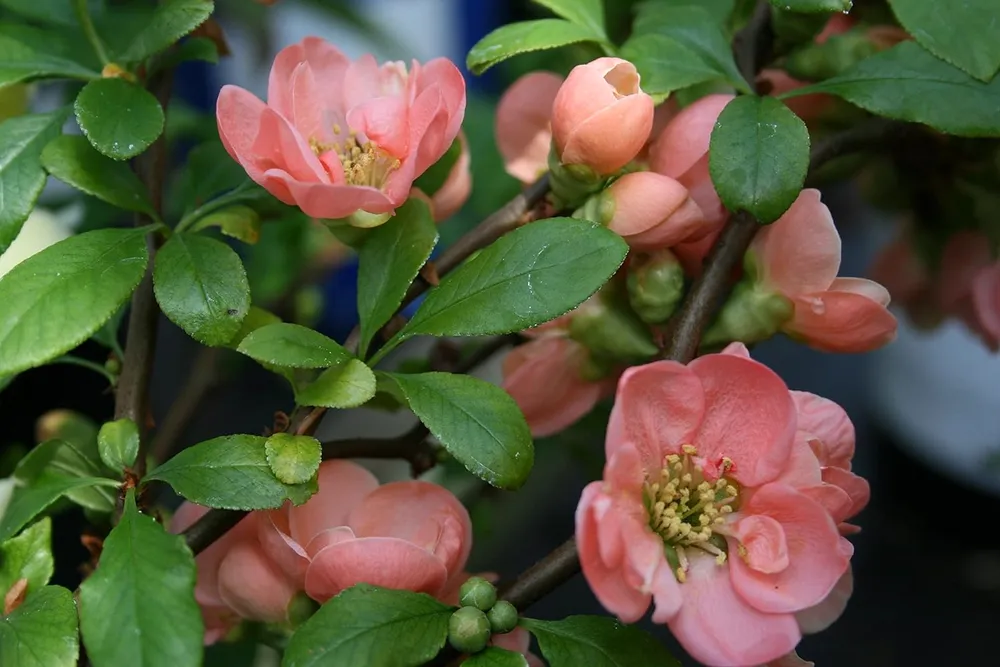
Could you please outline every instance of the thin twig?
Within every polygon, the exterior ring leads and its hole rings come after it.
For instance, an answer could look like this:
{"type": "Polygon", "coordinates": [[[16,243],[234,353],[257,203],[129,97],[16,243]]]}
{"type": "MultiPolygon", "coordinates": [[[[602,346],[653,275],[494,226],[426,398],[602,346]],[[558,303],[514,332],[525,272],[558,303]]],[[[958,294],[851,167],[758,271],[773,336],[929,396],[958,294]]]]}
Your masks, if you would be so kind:
{"type": "Polygon", "coordinates": [[[330,441],[322,444],[323,460],[359,458],[382,459],[400,459],[410,462],[412,477],[418,477],[436,465],[438,448],[428,441],[429,431],[421,422],[414,427],[396,438],[359,438],[330,441]]]}
{"type": "Polygon", "coordinates": [[[220,348],[201,348],[185,382],[164,418],[158,425],[149,450],[151,458],[159,463],[169,457],[188,424],[197,414],[206,396],[220,381],[222,377],[219,367],[221,352],[220,348]]]}
{"type": "Polygon", "coordinates": [[[756,76],[772,57],[773,41],[773,30],[771,24],[771,6],[769,0],[758,0],[753,14],[746,26],[735,35],[733,46],[734,55],[738,68],[750,86],[752,90],[756,90],[756,76]]]}

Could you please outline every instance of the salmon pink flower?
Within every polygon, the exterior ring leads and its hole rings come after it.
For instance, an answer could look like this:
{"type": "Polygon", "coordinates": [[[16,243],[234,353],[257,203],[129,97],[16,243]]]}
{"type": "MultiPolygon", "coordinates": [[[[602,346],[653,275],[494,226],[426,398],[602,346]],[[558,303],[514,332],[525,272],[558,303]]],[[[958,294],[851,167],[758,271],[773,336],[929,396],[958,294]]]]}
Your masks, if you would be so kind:
{"type": "Polygon", "coordinates": [[[513,83],[501,97],[496,110],[495,131],[498,150],[503,158],[507,173],[526,184],[534,182],[548,167],[548,160],[552,142],[551,124],[554,100],[563,82],[563,78],[550,72],[539,71],[526,74],[513,83]]]}
{"type": "Polygon", "coordinates": [[[607,227],[622,236],[633,250],[650,251],[673,247],[679,243],[699,240],[713,231],[701,210],[690,196],[686,188],[677,181],[669,177],[649,171],[625,174],[597,196],[599,216],[607,227]]]}
{"type": "Polygon", "coordinates": [[[357,226],[379,225],[407,199],[413,180],[442,157],[457,135],[466,109],[465,82],[454,64],[443,58],[422,65],[414,61],[409,70],[400,61],[379,66],[370,54],[352,62],[336,48],[319,38],[311,37],[284,49],[276,56],[270,75],[266,105],[247,90],[229,85],[222,88],[216,105],[220,137],[230,155],[242,165],[250,177],[285,204],[296,205],[313,218],[348,219],[357,226]]]}
{"type": "MultiPolygon", "coordinates": [[[[799,433],[796,400],[779,377],[766,367],[750,359],[745,347],[736,343],[722,353],[703,356],[685,366],[668,360],[627,369],[620,381],[607,432],[605,480],[586,486],[576,513],[576,531],[583,573],[602,605],[626,622],[635,622],[654,604],[653,622],[665,623],[695,660],[711,666],[751,667],[775,661],[793,651],[803,633],[797,615],[826,605],[848,571],[852,547],[838,532],[836,521],[826,506],[812,497],[810,489],[823,484],[815,455],[799,433]]],[[[832,460],[847,454],[839,439],[832,460]]]]}
{"type": "Polygon", "coordinates": [[[440,222],[450,218],[461,209],[470,196],[472,187],[471,160],[466,139],[464,133],[460,133],[458,139],[461,145],[461,152],[451,169],[445,181],[441,186],[429,199],[432,212],[435,221],[440,222]]]}

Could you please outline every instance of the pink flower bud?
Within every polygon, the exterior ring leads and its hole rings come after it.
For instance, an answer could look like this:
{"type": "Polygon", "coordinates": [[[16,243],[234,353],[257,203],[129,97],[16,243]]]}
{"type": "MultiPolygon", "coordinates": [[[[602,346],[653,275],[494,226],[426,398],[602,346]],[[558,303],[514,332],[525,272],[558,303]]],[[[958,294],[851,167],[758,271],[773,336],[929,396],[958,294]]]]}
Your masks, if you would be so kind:
{"type": "Polygon", "coordinates": [[[678,243],[697,240],[712,232],[715,228],[707,222],[701,210],[690,196],[687,189],[674,179],[652,172],[637,172],[627,174],[613,183],[602,196],[610,198],[613,214],[607,226],[625,239],[633,249],[646,251],[672,247],[678,243]]]}
{"type": "Polygon", "coordinates": [[[440,222],[453,216],[464,205],[471,193],[472,185],[472,176],[470,168],[471,161],[467,142],[464,135],[460,133],[459,138],[461,142],[462,150],[460,156],[453,166],[444,184],[431,198],[431,205],[435,221],[440,222]]]}
{"type": "Polygon", "coordinates": [[[552,131],[555,144],[562,163],[586,165],[601,174],[610,174],[628,164],[642,149],[651,131],[654,113],[653,99],[640,89],[640,77],[634,65],[620,58],[599,58],[589,63],[575,67],[558,92],[553,107],[552,131]]]}
{"type": "Polygon", "coordinates": [[[554,101],[564,79],[554,73],[539,71],[522,76],[509,87],[500,99],[496,112],[495,128],[497,147],[504,160],[506,172],[524,183],[532,183],[546,168],[552,140],[551,124],[554,101]]]}

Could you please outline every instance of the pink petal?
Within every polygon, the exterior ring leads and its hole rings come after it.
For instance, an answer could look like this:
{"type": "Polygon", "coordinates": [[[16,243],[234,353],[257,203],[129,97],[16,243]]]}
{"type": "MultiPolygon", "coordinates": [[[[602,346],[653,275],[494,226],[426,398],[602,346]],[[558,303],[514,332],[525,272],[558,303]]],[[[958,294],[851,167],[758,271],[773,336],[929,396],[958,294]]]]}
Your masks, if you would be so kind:
{"type": "Polygon", "coordinates": [[[827,467],[822,470],[823,481],[828,484],[841,489],[850,499],[849,506],[840,512],[831,513],[835,522],[840,523],[853,517],[863,510],[867,505],[871,496],[869,483],[863,478],[841,468],[827,467]]]}
{"type": "Polygon", "coordinates": [[[346,525],[349,514],[367,495],[379,488],[378,480],[366,469],[350,461],[332,460],[321,463],[318,473],[319,490],[304,505],[289,507],[289,525],[291,538],[301,545],[307,545],[312,538],[326,529],[346,525]]]}
{"type": "Polygon", "coordinates": [[[650,150],[650,169],[673,178],[679,178],[708,153],[710,135],[719,115],[726,105],[733,99],[732,95],[713,94],[703,97],[686,107],[673,117],[653,144],[650,150]]]}
{"type": "Polygon", "coordinates": [[[308,564],[308,556],[303,546],[291,538],[288,517],[290,503],[280,510],[254,512],[257,525],[257,536],[263,551],[287,577],[301,587],[308,564]]]}
{"type": "Polygon", "coordinates": [[[792,613],[815,605],[828,595],[849,564],[849,555],[845,555],[840,547],[841,538],[834,522],[823,507],[790,487],[780,484],[769,484],[757,490],[740,514],[768,516],[781,524],[787,540],[789,562],[788,567],[780,572],[771,574],[754,571],[738,554],[737,549],[730,548],[730,569],[733,585],[742,598],[756,608],[768,613],[792,613]]]}
{"type": "Polygon", "coordinates": [[[282,116],[291,121],[295,128],[306,138],[328,143],[333,139],[333,128],[326,124],[327,113],[322,104],[316,80],[308,63],[302,62],[292,71],[290,80],[285,83],[290,88],[288,102],[291,108],[287,111],[278,111],[282,116]]]}
{"type": "Polygon", "coordinates": [[[323,602],[355,584],[364,583],[393,589],[427,593],[434,596],[442,591],[448,579],[446,567],[434,554],[406,540],[388,537],[372,537],[342,542],[329,546],[316,554],[307,571],[305,589],[308,595],[319,602],[323,602]]]}
{"type": "Polygon", "coordinates": [[[840,524],[842,520],[837,517],[848,517],[853,515],[851,511],[852,503],[851,498],[845,490],[831,483],[821,483],[817,485],[806,487],[793,487],[798,491],[821,505],[836,523],[840,524]]]}
{"type": "Polygon", "coordinates": [[[794,338],[802,339],[815,349],[831,352],[865,352],[875,350],[894,340],[896,336],[897,324],[896,318],[882,305],[864,296],[855,293],[826,291],[793,297],[795,307],[792,320],[785,324],[785,331],[794,338]]]}
{"type": "Polygon", "coordinates": [[[364,54],[345,69],[341,85],[342,89],[343,109],[345,116],[352,109],[372,98],[382,96],[381,83],[382,78],[379,66],[373,55],[369,54],[364,54]]]}
{"type": "Polygon", "coordinates": [[[820,192],[814,189],[804,189],[783,217],[759,231],[748,250],[753,257],[759,283],[789,296],[826,290],[837,276],[841,259],[841,241],[829,210],[820,200],[820,192]]]}
{"type": "Polygon", "coordinates": [[[792,651],[802,636],[792,614],[766,614],[748,605],[735,591],[725,566],[718,566],[713,558],[706,556],[692,558],[686,582],[683,586],[684,603],[677,614],[669,623],[670,630],[694,659],[706,665],[727,666],[759,665],[778,658],[792,651]]]}
{"type": "Polygon", "coordinates": [[[789,565],[788,545],[784,531],[780,523],[771,517],[762,515],[747,515],[733,524],[729,529],[731,536],[737,540],[742,549],[738,549],[738,556],[752,570],[766,574],[772,574],[784,571],[789,565]]]}
{"type": "Polygon", "coordinates": [[[205,633],[203,641],[204,646],[209,646],[224,638],[230,631],[240,623],[241,619],[231,610],[225,606],[210,607],[202,606],[201,612],[205,626],[205,633]]]}
{"type": "Polygon", "coordinates": [[[253,148],[259,134],[263,114],[267,106],[249,91],[232,85],[224,85],[221,90],[218,98],[216,111],[218,128],[221,140],[228,153],[246,170],[251,179],[256,181],[267,167],[261,168],[259,159],[253,154],[253,148]]]}
{"type": "Polygon", "coordinates": [[[285,620],[287,607],[296,591],[295,586],[281,573],[274,566],[259,548],[250,543],[242,542],[233,547],[222,561],[219,570],[219,595],[228,607],[244,618],[264,622],[280,622],[285,620]]]}
{"type": "MultiPolygon", "coordinates": [[[[197,578],[195,598],[202,607],[222,606],[223,602],[219,596],[218,575],[220,564],[232,548],[237,544],[254,540],[255,519],[252,514],[239,522],[235,527],[196,556],[197,578]]],[[[173,533],[178,534],[192,525],[207,512],[209,508],[185,502],[179,508],[172,518],[169,529],[173,533]]]]}
{"type": "Polygon", "coordinates": [[[624,443],[615,450],[608,460],[604,470],[604,480],[616,494],[623,494],[640,498],[646,474],[642,460],[637,450],[629,443],[624,443]]]}
{"type": "Polygon", "coordinates": [[[560,76],[547,72],[533,72],[521,77],[510,86],[500,99],[496,111],[495,130],[497,147],[504,160],[507,173],[525,183],[533,182],[546,168],[551,145],[551,134],[550,125],[553,102],[563,80],[560,76]]]}
{"type": "Polygon", "coordinates": [[[329,528],[322,531],[312,538],[306,547],[306,552],[310,559],[314,557],[322,550],[332,545],[351,540],[357,539],[357,537],[352,529],[346,525],[333,528],[329,528]]]}
{"type": "Polygon", "coordinates": [[[989,267],[980,271],[974,280],[972,287],[972,300],[975,319],[983,336],[991,348],[995,349],[1000,343],[1000,264],[994,264],[989,267]]]}
{"type": "Polygon", "coordinates": [[[408,114],[409,106],[403,97],[373,97],[354,107],[347,113],[347,122],[351,129],[363,135],[381,149],[397,159],[404,159],[409,153],[410,130],[408,114]]]}
{"type": "Polygon", "coordinates": [[[808,435],[807,439],[814,448],[815,453],[821,466],[834,466],[850,470],[855,448],[855,429],[847,413],[836,402],[808,392],[790,391],[795,404],[798,418],[798,430],[808,435]]]}
{"type": "Polygon", "coordinates": [[[445,182],[441,187],[432,197],[433,214],[436,222],[440,222],[449,218],[459,211],[469,198],[472,187],[471,160],[465,135],[460,134],[462,149],[459,158],[453,166],[445,182]]]}
{"type": "Polygon", "coordinates": [[[907,303],[916,298],[927,288],[929,280],[927,270],[919,256],[915,252],[911,239],[904,234],[882,249],[868,272],[872,277],[887,288],[893,298],[898,302],[907,303]]]}
{"type": "Polygon", "coordinates": [[[368,495],[349,515],[348,524],[359,538],[374,537],[390,537],[408,541],[433,554],[443,563],[449,574],[460,571],[464,568],[472,545],[472,526],[467,510],[451,492],[440,486],[424,481],[415,480],[393,482],[382,486],[368,495]]]}
{"type": "Polygon", "coordinates": [[[283,186],[290,195],[291,200],[287,202],[298,206],[305,213],[311,217],[326,219],[337,219],[346,217],[360,209],[372,213],[390,213],[405,201],[405,196],[399,201],[389,199],[386,194],[373,187],[338,184],[308,183],[295,180],[287,172],[273,170],[265,173],[262,185],[274,194],[272,187],[283,186]]]}
{"type": "Polygon", "coordinates": [[[945,309],[950,309],[969,295],[972,288],[972,283],[979,271],[993,262],[990,240],[985,233],[972,231],[962,231],[951,235],[942,252],[938,282],[939,305],[945,309]]]}
{"type": "Polygon", "coordinates": [[[411,148],[408,161],[413,164],[413,178],[418,177],[442,157],[456,137],[447,135],[450,120],[442,93],[436,86],[422,92],[409,108],[408,117],[410,134],[409,139],[411,148]]]}
{"type": "Polygon", "coordinates": [[[889,291],[880,284],[874,281],[862,278],[838,277],[833,282],[828,289],[831,291],[849,292],[862,295],[878,303],[883,306],[888,306],[891,299],[889,291]]]}
{"type": "Polygon", "coordinates": [[[850,565],[826,598],[817,605],[796,613],[795,617],[803,633],[814,634],[825,630],[837,620],[843,613],[853,592],[853,578],[852,569],[850,565]]]}
{"type": "Polygon", "coordinates": [[[749,358],[750,358],[749,350],[745,344],[739,341],[728,344],[719,354],[727,354],[749,358]]]}
{"type": "Polygon", "coordinates": [[[784,382],[770,369],[754,360],[733,355],[711,354],[693,360],[688,367],[701,381],[704,392],[704,418],[693,442],[700,456],[716,466],[727,456],[735,465],[728,475],[746,486],[759,486],[777,477],[787,465],[791,452],[796,422],[794,403],[784,382]]]}
{"type": "Polygon", "coordinates": [[[687,171],[676,179],[687,188],[692,198],[704,215],[707,228],[717,232],[728,218],[729,214],[718,195],[710,176],[708,166],[709,157],[707,153],[687,171]]]}
{"type": "Polygon", "coordinates": [[[418,97],[421,91],[427,88],[436,87],[440,93],[443,104],[443,112],[447,119],[442,140],[443,146],[431,147],[430,152],[440,151],[443,156],[460,131],[464,118],[466,106],[466,84],[461,72],[452,61],[446,58],[436,58],[420,67],[417,84],[418,97]]]}
{"type": "Polygon", "coordinates": [[[796,435],[786,467],[775,481],[779,481],[797,489],[820,485],[822,481],[821,466],[817,456],[810,446],[806,436],[799,430],[796,435]]]}
{"type": "Polygon", "coordinates": [[[635,447],[648,471],[659,471],[667,454],[679,452],[682,445],[692,443],[695,433],[705,414],[703,385],[692,369],[671,361],[661,361],[631,368],[624,372],[619,383],[614,406],[609,421],[605,444],[606,456],[610,459],[619,448],[628,443],[635,447]]]}
{"type": "Polygon", "coordinates": [[[801,659],[795,651],[790,653],[775,660],[770,661],[762,667],[815,667],[815,663],[801,659]]]}
{"type": "Polygon", "coordinates": [[[290,175],[292,179],[306,183],[329,183],[330,179],[328,171],[298,130],[293,127],[280,114],[269,108],[265,108],[260,117],[260,131],[251,148],[253,154],[258,160],[257,166],[265,172],[272,168],[282,169],[290,175]]]}
{"type": "Polygon", "coordinates": [[[289,119],[293,118],[289,84],[293,72],[300,63],[307,63],[317,83],[318,105],[328,109],[341,109],[340,96],[343,85],[343,78],[350,61],[345,55],[329,43],[319,37],[307,37],[300,42],[282,49],[276,56],[270,72],[268,86],[268,104],[289,119]]]}

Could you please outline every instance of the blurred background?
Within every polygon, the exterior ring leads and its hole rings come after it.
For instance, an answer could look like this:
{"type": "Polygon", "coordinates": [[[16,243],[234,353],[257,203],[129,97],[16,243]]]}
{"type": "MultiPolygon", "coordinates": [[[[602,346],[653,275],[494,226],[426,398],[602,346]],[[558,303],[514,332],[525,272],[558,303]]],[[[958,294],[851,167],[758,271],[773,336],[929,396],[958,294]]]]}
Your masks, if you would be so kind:
{"type": "MultiPolygon", "coordinates": [[[[992,530],[1000,521],[1000,362],[958,324],[950,322],[929,333],[912,329],[902,314],[899,341],[871,355],[825,355],[780,338],[758,346],[753,355],[776,370],[792,388],[821,394],[845,406],[859,432],[855,471],[872,481],[872,504],[857,520],[864,532],[854,538],[855,594],[845,614],[829,631],[804,640],[798,653],[820,665],[868,667],[998,664],[993,634],[1000,625],[1000,537],[992,530]]],[[[270,64],[277,50],[310,34],[328,39],[352,57],[372,51],[379,60],[448,57],[462,64],[469,48],[496,25],[544,13],[526,0],[281,0],[270,8],[248,0],[219,0],[219,20],[231,53],[217,66],[188,62],[179,71],[168,123],[174,160],[215,132],[212,111],[220,85],[233,82],[264,97],[270,64]]],[[[605,406],[564,434],[538,443],[536,467],[526,487],[516,494],[492,491],[466,474],[444,466],[430,473],[467,501],[475,523],[476,544],[470,569],[513,577],[572,535],[574,510],[582,487],[601,475],[605,406]]],[[[225,433],[257,433],[272,424],[275,411],[293,407],[292,396],[280,379],[227,351],[205,352],[163,319],[152,392],[154,422],[182,447],[225,433]]],[[[348,252],[315,235],[300,217],[264,227],[265,239],[245,257],[256,302],[271,302],[282,314],[343,340],[355,323],[355,264],[348,252]],[[304,255],[316,260],[306,280],[297,275],[304,255]]],[[[500,92],[525,71],[545,69],[563,73],[596,55],[583,46],[520,56],[478,77],[468,75],[469,101],[464,127],[472,156],[474,193],[461,213],[440,227],[443,247],[519,191],[519,184],[505,174],[493,141],[493,110],[500,92]]],[[[81,367],[56,365],[21,374],[0,395],[0,476],[50,426],[37,420],[54,409],[76,411],[99,423],[112,415],[113,399],[103,378],[81,367]]],[[[862,275],[889,233],[889,221],[863,202],[854,188],[843,184],[823,192],[845,240],[842,275],[862,275]]],[[[360,410],[328,415],[318,434],[321,439],[397,435],[413,423],[408,415],[360,410]]],[[[88,554],[77,538],[88,522],[80,509],[70,509],[56,517],[57,583],[75,587],[88,554]]],[[[51,183],[41,204],[54,214],[49,227],[78,230],[105,220],[112,211],[91,200],[67,207],[68,192],[51,183]]],[[[531,609],[530,615],[545,618],[603,612],[579,576],[531,609]]],[[[614,39],[627,34],[633,1],[607,1],[609,31],[614,39]]],[[[249,665],[241,647],[213,648],[208,664],[249,665]]],[[[383,479],[406,476],[406,466],[374,461],[373,467],[383,479]]],[[[90,341],[77,354],[103,364],[108,350],[90,341]]],[[[35,104],[55,106],[63,98],[58,90],[39,89],[35,104]]],[[[498,380],[496,359],[480,374],[498,380]]],[[[683,656],[664,628],[651,628],[683,656]]],[[[424,354],[420,341],[402,357],[424,354]]]]}

